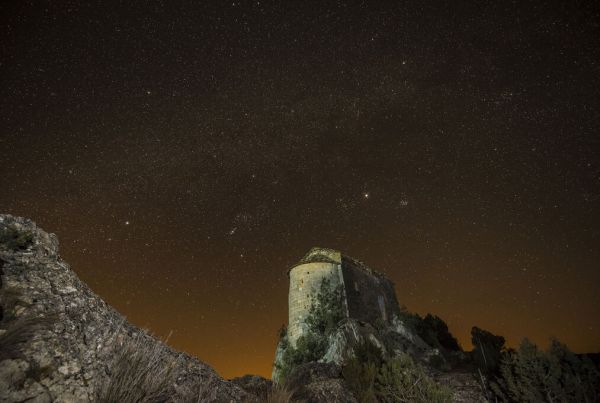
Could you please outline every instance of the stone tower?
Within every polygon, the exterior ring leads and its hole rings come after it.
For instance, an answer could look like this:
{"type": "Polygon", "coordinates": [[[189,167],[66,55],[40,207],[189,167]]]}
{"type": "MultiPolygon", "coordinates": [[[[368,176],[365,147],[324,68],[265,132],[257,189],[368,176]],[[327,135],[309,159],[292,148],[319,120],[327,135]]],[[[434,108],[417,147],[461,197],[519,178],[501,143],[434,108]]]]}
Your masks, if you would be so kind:
{"type": "Polygon", "coordinates": [[[373,324],[379,321],[390,322],[394,316],[398,316],[400,311],[396,297],[393,283],[382,274],[371,269],[361,262],[345,255],[338,251],[319,247],[313,248],[295,265],[288,272],[290,281],[289,290],[289,303],[288,340],[294,347],[297,340],[306,330],[305,320],[310,309],[312,301],[311,297],[317,294],[324,279],[328,279],[332,289],[341,286],[342,294],[342,310],[346,317],[373,324]]]}
{"type": "MultiPolygon", "coordinates": [[[[291,267],[288,273],[290,282],[289,285],[288,303],[289,308],[288,331],[288,339],[292,346],[295,346],[297,339],[304,333],[305,329],[304,319],[306,318],[311,305],[311,297],[317,294],[324,279],[328,279],[332,289],[341,285],[343,290],[342,256],[339,251],[323,248],[314,247],[310,250],[297,264],[291,267]]],[[[347,305],[343,310],[348,314],[347,305]]],[[[343,302],[346,306],[346,298],[344,297],[343,302]]]]}

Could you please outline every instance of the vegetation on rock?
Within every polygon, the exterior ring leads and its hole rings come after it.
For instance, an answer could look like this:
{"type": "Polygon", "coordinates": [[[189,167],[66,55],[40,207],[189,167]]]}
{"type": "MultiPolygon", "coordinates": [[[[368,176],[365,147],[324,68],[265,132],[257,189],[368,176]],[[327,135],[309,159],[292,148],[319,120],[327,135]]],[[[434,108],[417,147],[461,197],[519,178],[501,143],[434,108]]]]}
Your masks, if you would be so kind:
{"type": "Polygon", "coordinates": [[[279,384],[275,384],[268,393],[265,400],[266,403],[288,403],[292,402],[293,392],[287,388],[283,385],[279,384]]]}
{"type": "Polygon", "coordinates": [[[14,226],[9,226],[0,229],[0,245],[5,245],[7,249],[12,250],[24,250],[33,243],[33,233],[30,231],[20,229],[14,226]]]}
{"type": "Polygon", "coordinates": [[[516,350],[505,348],[505,338],[475,327],[472,329],[473,359],[477,366],[490,399],[498,401],[542,402],[600,402],[600,368],[584,355],[577,355],[570,351],[565,344],[553,339],[548,351],[541,350],[534,344],[525,338],[516,350]]]}
{"type": "Polygon", "coordinates": [[[282,327],[280,331],[283,351],[281,362],[277,363],[279,374],[278,382],[283,383],[287,377],[295,367],[308,362],[317,361],[322,358],[326,351],[328,344],[328,338],[333,331],[337,328],[337,325],[344,317],[342,301],[342,291],[341,287],[332,287],[328,279],[324,279],[321,284],[318,293],[312,297],[311,306],[309,313],[305,321],[307,327],[306,331],[296,342],[295,347],[287,342],[287,335],[282,327]]]}
{"type": "Polygon", "coordinates": [[[43,317],[31,315],[24,315],[8,323],[2,323],[2,327],[5,327],[4,332],[0,334],[0,361],[6,359],[23,358],[22,350],[24,345],[31,342],[37,336],[51,327],[54,320],[54,316],[50,317],[43,317]]]}
{"type": "Polygon", "coordinates": [[[372,343],[367,341],[358,345],[355,352],[355,356],[348,361],[342,372],[346,383],[359,401],[368,403],[373,402],[447,402],[451,401],[452,395],[451,391],[445,387],[437,384],[425,373],[422,367],[415,363],[409,355],[403,354],[393,358],[385,359],[379,348],[372,343]]]}
{"type": "Polygon", "coordinates": [[[491,383],[492,390],[499,400],[508,401],[535,402],[595,402],[600,401],[600,370],[586,356],[579,357],[569,350],[565,345],[553,339],[547,352],[540,349],[525,338],[517,350],[511,350],[504,353],[499,366],[499,374],[491,383]]]}

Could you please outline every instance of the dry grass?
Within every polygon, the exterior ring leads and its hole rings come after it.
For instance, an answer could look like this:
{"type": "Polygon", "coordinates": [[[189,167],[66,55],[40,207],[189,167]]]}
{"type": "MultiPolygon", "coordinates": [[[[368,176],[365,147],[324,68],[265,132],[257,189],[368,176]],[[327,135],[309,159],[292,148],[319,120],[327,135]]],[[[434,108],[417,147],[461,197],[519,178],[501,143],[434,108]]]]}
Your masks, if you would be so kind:
{"type": "Polygon", "coordinates": [[[0,305],[2,308],[2,320],[6,322],[7,321],[11,321],[15,319],[16,311],[18,307],[28,308],[32,305],[24,300],[22,290],[14,287],[9,287],[5,286],[0,289],[0,305]]]}
{"type": "Polygon", "coordinates": [[[120,403],[124,402],[139,403],[166,402],[174,392],[175,375],[174,370],[177,360],[167,354],[162,343],[145,333],[140,333],[135,337],[128,337],[119,345],[114,354],[114,358],[109,367],[109,377],[100,388],[97,401],[105,403],[120,403]]]}
{"type": "Polygon", "coordinates": [[[5,359],[18,358],[22,357],[22,350],[24,345],[29,342],[42,332],[50,329],[55,320],[53,316],[42,317],[40,316],[22,316],[10,322],[5,332],[0,335],[0,361],[5,359]]]}
{"type": "Polygon", "coordinates": [[[266,403],[289,403],[293,401],[292,399],[294,392],[283,385],[279,384],[274,384],[271,390],[267,396],[266,403]]]}

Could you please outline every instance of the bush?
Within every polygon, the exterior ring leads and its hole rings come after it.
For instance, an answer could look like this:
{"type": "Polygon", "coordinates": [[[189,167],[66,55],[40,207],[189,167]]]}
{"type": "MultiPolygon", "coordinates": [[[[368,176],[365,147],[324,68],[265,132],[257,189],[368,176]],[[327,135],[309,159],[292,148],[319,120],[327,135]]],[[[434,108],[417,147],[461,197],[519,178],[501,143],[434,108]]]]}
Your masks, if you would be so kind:
{"type": "Polygon", "coordinates": [[[13,250],[23,250],[28,248],[33,242],[33,233],[29,231],[23,231],[13,226],[9,226],[4,228],[0,229],[0,244],[4,244],[8,249],[13,250]]]}
{"type": "Polygon", "coordinates": [[[383,363],[383,355],[380,349],[372,343],[368,341],[363,341],[356,346],[353,356],[343,368],[342,374],[348,386],[360,402],[377,402],[377,398],[375,392],[375,383],[379,369],[383,363]]]}
{"type": "Polygon", "coordinates": [[[384,357],[381,349],[372,342],[368,340],[359,343],[356,347],[354,353],[357,360],[362,363],[368,363],[373,364],[377,367],[380,367],[384,361],[384,357]]]}
{"type": "Polygon", "coordinates": [[[449,351],[460,351],[461,348],[456,338],[450,333],[447,325],[442,319],[435,315],[427,314],[423,319],[420,315],[411,313],[406,310],[406,307],[402,307],[400,313],[399,317],[405,325],[419,335],[420,338],[433,348],[442,348],[449,351]]]}
{"type": "Polygon", "coordinates": [[[422,323],[422,333],[426,334],[427,339],[432,343],[431,346],[438,347],[440,346],[449,351],[460,351],[461,348],[457,340],[449,331],[447,324],[442,319],[435,315],[427,314],[422,323]]]}
{"type": "Polygon", "coordinates": [[[381,352],[376,346],[369,342],[358,344],[354,358],[350,359],[342,371],[343,376],[348,386],[360,402],[450,402],[452,395],[449,389],[439,385],[426,375],[423,369],[419,366],[407,354],[385,361],[381,352]]]}
{"type": "Polygon", "coordinates": [[[342,370],[342,374],[347,385],[359,402],[377,402],[377,399],[375,391],[375,382],[377,378],[377,374],[379,369],[374,363],[362,363],[356,358],[351,358],[342,370]]]}
{"type": "Polygon", "coordinates": [[[327,339],[320,335],[310,332],[298,338],[296,342],[296,348],[290,345],[284,350],[281,361],[278,365],[279,377],[277,380],[280,383],[284,383],[286,378],[293,370],[293,369],[301,364],[319,360],[325,354],[327,346],[327,339]]]}
{"type": "Polygon", "coordinates": [[[379,371],[377,377],[376,390],[376,394],[381,402],[409,402],[422,403],[448,402],[452,401],[452,392],[447,388],[436,383],[431,378],[427,376],[423,369],[412,360],[408,354],[403,354],[398,357],[385,362],[379,371]]]}
{"type": "Polygon", "coordinates": [[[0,361],[5,359],[22,358],[22,351],[23,347],[37,336],[39,336],[42,332],[50,330],[57,319],[56,315],[52,314],[43,317],[30,315],[19,317],[9,323],[4,333],[0,334],[0,361]]]}
{"type": "Polygon", "coordinates": [[[553,339],[548,351],[539,350],[536,345],[525,339],[521,344],[518,350],[505,352],[499,366],[499,375],[491,383],[492,390],[500,400],[504,400],[528,402],[595,402],[600,400],[600,370],[586,357],[579,357],[573,353],[563,344],[553,339]]]}
{"type": "Polygon", "coordinates": [[[284,385],[275,384],[269,392],[266,398],[266,403],[288,403],[292,402],[293,391],[289,390],[284,385]]]}

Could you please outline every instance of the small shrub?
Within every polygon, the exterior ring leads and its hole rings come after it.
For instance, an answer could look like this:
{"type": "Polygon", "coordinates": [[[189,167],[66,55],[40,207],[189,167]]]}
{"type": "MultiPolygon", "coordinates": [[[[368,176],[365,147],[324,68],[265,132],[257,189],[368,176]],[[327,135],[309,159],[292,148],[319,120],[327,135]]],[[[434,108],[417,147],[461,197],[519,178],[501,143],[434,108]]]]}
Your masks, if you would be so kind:
{"type": "Polygon", "coordinates": [[[411,357],[407,354],[403,354],[398,357],[385,362],[380,369],[377,376],[377,381],[375,385],[376,393],[380,402],[391,402],[439,403],[452,401],[452,392],[447,388],[438,384],[426,375],[423,369],[413,361],[411,357]]]}
{"type": "Polygon", "coordinates": [[[281,361],[278,365],[279,377],[277,380],[280,383],[284,383],[289,374],[293,371],[293,369],[301,364],[319,360],[325,354],[327,346],[327,339],[320,335],[310,332],[298,338],[296,342],[296,348],[290,345],[284,350],[281,361]]]}
{"type": "Polygon", "coordinates": [[[98,402],[113,403],[124,402],[141,403],[164,402],[172,395],[175,378],[174,369],[176,361],[166,353],[164,346],[149,335],[141,333],[134,337],[127,337],[123,343],[115,350],[114,358],[109,369],[109,376],[101,387],[98,393],[98,402]]]}
{"type": "Polygon", "coordinates": [[[293,391],[290,390],[285,386],[281,384],[274,384],[267,396],[266,403],[289,403],[293,401],[292,399],[293,395],[293,391]]]}
{"type": "Polygon", "coordinates": [[[375,382],[377,378],[378,368],[374,363],[368,362],[364,363],[359,361],[356,357],[349,359],[342,371],[342,374],[346,384],[359,402],[377,402],[377,399],[375,391],[375,382]]]}
{"type": "Polygon", "coordinates": [[[12,226],[9,226],[4,228],[0,229],[0,244],[5,245],[7,249],[14,250],[23,250],[28,248],[33,242],[33,233],[29,231],[23,231],[12,226]]]}
{"type": "Polygon", "coordinates": [[[362,341],[354,348],[354,356],[347,363],[342,370],[342,374],[348,386],[360,402],[377,402],[375,391],[375,383],[379,369],[383,362],[383,355],[380,349],[376,345],[369,341],[362,341]]]}
{"type": "Polygon", "coordinates": [[[349,388],[360,402],[450,402],[452,395],[450,390],[437,384],[425,374],[424,370],[419,366],[406,354],[389,360],[384,359],[380,350],[373,344],[367,341],[358,345],[355,352],[356,356],[349,360],[342,370],[342,374],[349,388]]]}
{"type": "Polygon", "coordinates": [[[383,354],[380,348],[372,342],[368,340],[366,340],[359,343],[356,347],[354,353],[357,360],[362,363],[369,363],[373,364],[377,367],[381,366],[383,362],[383,354]]]}

